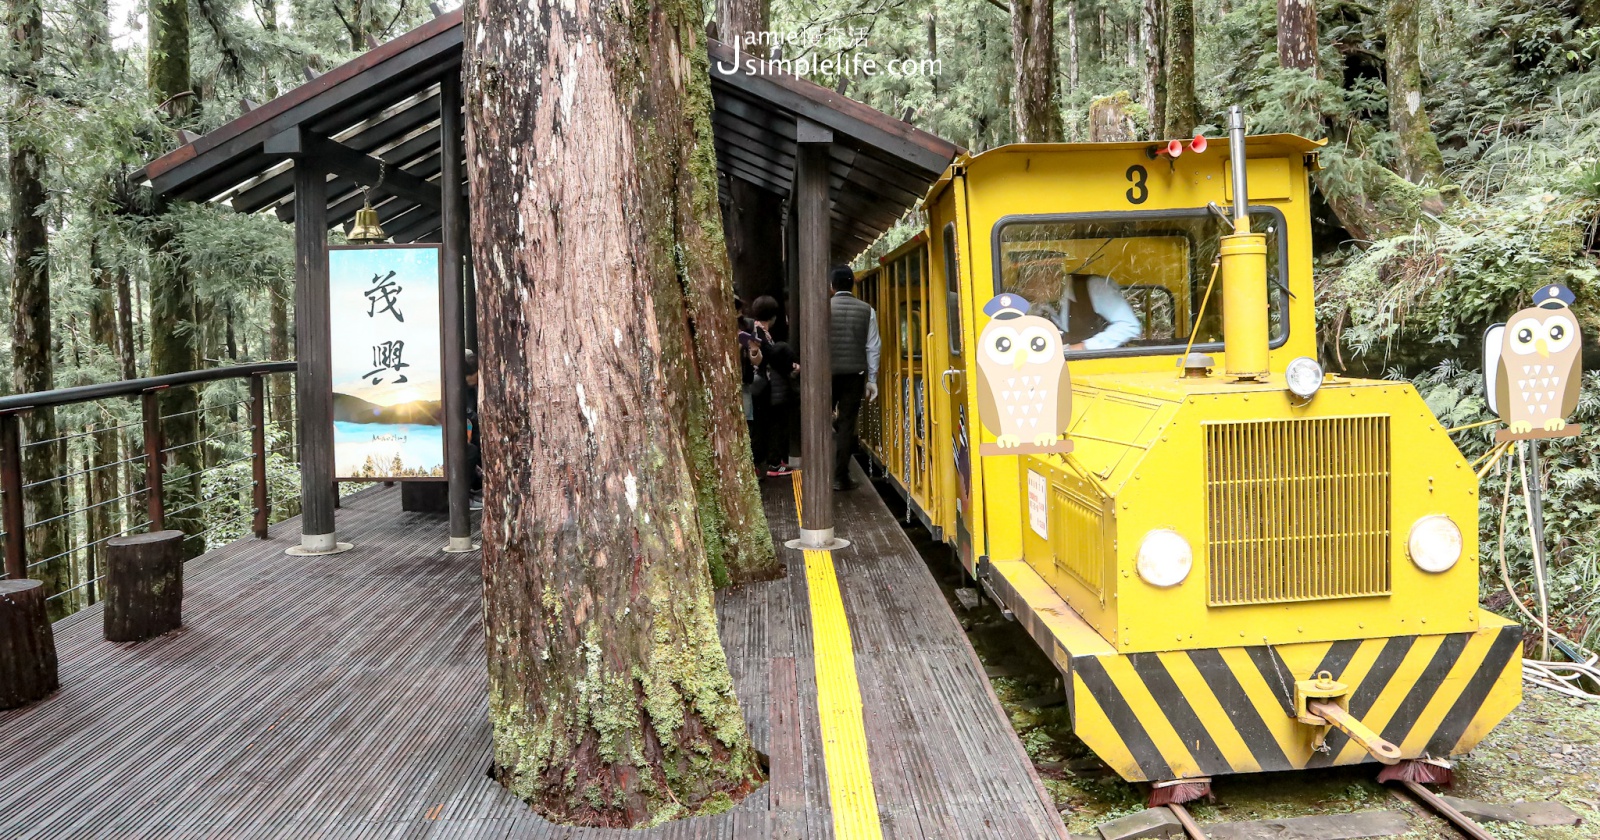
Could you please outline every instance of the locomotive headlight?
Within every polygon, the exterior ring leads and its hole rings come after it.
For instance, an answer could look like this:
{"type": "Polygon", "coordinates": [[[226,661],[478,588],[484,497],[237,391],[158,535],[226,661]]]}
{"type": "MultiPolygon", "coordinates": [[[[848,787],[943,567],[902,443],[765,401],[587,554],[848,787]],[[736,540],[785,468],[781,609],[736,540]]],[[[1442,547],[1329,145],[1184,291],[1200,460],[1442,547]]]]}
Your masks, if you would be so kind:
{"type": "Polygon", "coordinates": [[[1137,557],[1137,569],[1141,578],[1151,585],[1159,587],[1171,587],[1183,582],[1192,568],[1193,560],[1192,551],[1187,541],[1175,531],[1167,529],[1156,529],[1147,533],[1140,544],[1137,557]]]}
{"type": "Polygon", "coordinates": [[[1316,360],[1309,357],[1297,357],[1288,363],[1285,372],[1285,376],[1288,388],[1297,397],[1303,400],[1311,398],[1319,389],[1323,381],[1324,372],[1316,360]]]}
{"type": "Polygon", "coordinates": [[[1408,549],[1410,557],[1417,566],[1427,572],[1439,573],[1449,570],[1459,559],[1463,550],[1463,537],[1460,529],[1449,517],[1442,515],[1429,515],[1417,520],[1411,528],[1408,540],[1408,549]]]}

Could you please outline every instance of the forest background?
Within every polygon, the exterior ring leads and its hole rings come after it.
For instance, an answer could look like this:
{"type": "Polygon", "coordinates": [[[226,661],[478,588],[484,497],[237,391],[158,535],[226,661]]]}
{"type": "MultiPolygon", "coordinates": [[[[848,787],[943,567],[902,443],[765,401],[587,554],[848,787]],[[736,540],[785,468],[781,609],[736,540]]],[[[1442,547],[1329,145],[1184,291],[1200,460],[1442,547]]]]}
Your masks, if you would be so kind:
{"type": "MultiPolygon", "coordinates": [[[[708,1],[704,16],[790,36],[784,58],[838,53],[879,62],[937,60],[937,72],[812,77],[976,152],[1014,141],[1215,136],[1227,105],[1243,104],[1253,133],[1287,131],[1326,140],[1314,211],[1321,356],[1329,370],[1414,381],[1445,426],[1485,421],[1479,342],[1483,328],[1520,307],[1537,286],[1560,281],[1574,290],[1588,337],[1600,332],[1600,2],[1548,0],[1279,0],[768,0],[720,10],[708,1]]],[[[3,295],[11,317],[0,324],[0,387],[21,392],[292,356],[292,229],[269,212],[249,216],[218,207],[156,204],[138,178],[143,163],[180,144],[180,131],[202,133],[434,15],[420,0],[4,0],[8,37],[0,83],[4,106],[3,295]]],[[[1546,518],[1556,627],[1589,642],[1600,630],[1600,437],[1590,434],[1545,448],[1546,518]]],[[[1532,551],[1523,515],[1520,462],[1507,456],[1485,473],[1481,523],[1484,598],[1491,607],[1514,610],[1499,571],[1502,530],[1508,583],[1530,604],[1532,551]]],[[[246,464],[210,471],[177,525],[217,545],[247,531],[246,464]]],[[[28,476],[62,475],[126,459],[140,444],[129,433],[83,436],[30,451],[28,476]]],[[[38,415],[25,435],[43,442],[82,430],[138,423],[137,404],[106,401],[38,415]]],[[[39,570],[60,592],[88,573],[70,533],[30,532],[29,557],[64,556],[39,570]]],[[[75,485],[29,496],[30,521],[119,496],[137,484],[131,470],[118,486],[75,485]]],[[[274,428],[270,483],[289,501],[295,482],[287,423],[274,428]]],[[[236,443],[190,446],[179,475],[237,459],[236,443]]],[[[1578,422],[1600,424],[1600,374],[1587,374],[1578,422]]],[[[198,396],[215,414],[243,397],[241,385],[218,383],[198,396]]],[[[1479,427],[1455,435],[1470,459],[1489,452],[1491,432],[1479,427]]],[[[167,427],[168,442],[209,438],[199,421],[167,427]]],[[[913,216],[873,251],[895,245],[920,223],[913,216]]],[[[131,505],[107,504],[113,524],[131,525],[131,505]]],[[[272,415],[288,419],[287,393],[278,389],[272,415]]],[[[174,396],[173,415],[202,408],[174,396]]]]}

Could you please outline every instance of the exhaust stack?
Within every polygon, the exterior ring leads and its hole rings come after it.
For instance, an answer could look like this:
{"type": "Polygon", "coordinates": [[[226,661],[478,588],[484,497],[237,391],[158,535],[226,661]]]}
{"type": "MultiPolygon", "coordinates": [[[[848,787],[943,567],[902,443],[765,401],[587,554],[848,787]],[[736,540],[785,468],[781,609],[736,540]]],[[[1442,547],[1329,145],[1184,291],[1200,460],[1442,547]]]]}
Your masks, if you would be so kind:
{"type": "Polygon", "coordinates": [[[1223,325],[1226,374],[1236,381],[1252,382],[1265,379],[1268,374],[1268,317],[1266,235],[1251,232],[1248,204],[1244,119],[1241,108],[1236,105],[1229,108],[1229,140],[1234,232],[1221,238],[1220,252],[1223,281],[1223,325]]]}

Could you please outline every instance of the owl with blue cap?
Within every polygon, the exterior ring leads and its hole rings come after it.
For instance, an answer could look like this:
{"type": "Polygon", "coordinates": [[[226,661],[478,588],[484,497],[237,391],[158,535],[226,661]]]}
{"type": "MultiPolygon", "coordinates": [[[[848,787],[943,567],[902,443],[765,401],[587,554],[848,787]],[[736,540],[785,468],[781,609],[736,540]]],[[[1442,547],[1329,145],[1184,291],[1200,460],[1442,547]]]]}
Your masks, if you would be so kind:
{"type": "Polygon", "coordinates": [[[1515,313],[1507,323],[1493,325],[1485,335],[1486,393],[1490,406],[1506,423],[1509,436],[1559,432],[1567,427],[1566,418],[1578,407],[1582,368],[1580,332],[1577,319],[1570,307],[1575,295],[1563,285],[1550,284],[1535,292],[1532,305],[1515,313]]]}
{"type": "Polygon", "coordinates": [[[1048,319],[1027,314],[1031,304],[1019,295],[1007,293],[992,298],[982,310],[990,319],[979,336],[977,395],[980,421],[997,438],[994,444],[980,445],[980,454],[1019,454],[1023,452],[1070,452],[1071,443],[1062,439],[1071,421],[1071,385],[1058,326],[1048,319]]]}

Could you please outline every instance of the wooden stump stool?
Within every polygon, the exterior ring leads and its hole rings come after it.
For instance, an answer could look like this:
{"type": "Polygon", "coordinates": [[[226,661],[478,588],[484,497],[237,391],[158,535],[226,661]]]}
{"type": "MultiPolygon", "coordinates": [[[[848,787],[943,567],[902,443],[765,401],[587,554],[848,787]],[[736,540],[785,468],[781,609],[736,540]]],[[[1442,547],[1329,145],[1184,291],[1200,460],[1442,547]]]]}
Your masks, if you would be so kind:
{"type": "Polygon", "coordinates": [[[183,570],[182,544],[185,535],[176,529],[153,532],[109,539],[104,580],[104,635],[107,640],[115,642],[132,642],[150,639],[179,628],[182,624],[183,570]]]}
{"type": "Polygon", "coordinates": [[[45,589],[41,581],[26,580],[0,580],[0,710],[15,708],[43,699],[59,687],[58,666],[52,627],[47,615],[45,589]]]}

